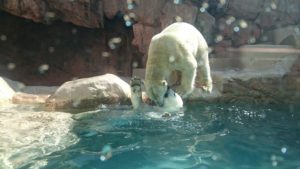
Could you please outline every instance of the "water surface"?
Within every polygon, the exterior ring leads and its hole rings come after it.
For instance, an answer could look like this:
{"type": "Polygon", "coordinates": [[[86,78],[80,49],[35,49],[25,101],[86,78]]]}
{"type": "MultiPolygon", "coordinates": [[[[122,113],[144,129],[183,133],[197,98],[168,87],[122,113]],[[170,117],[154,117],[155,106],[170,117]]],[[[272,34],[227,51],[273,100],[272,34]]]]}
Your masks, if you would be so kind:
{"type": "MultiPolygon", "coordinates": [[[[130,169],[134,168],[139,169],[228,169],[264,169],[273,168],[300,169],[300,107],[289,105],[252,105],[244,103],[236,104],[220,104],[192,103],[186,105],[183,113],[174,114],[170,117],[163,117],[155,112],[137,113],[132,112],[129,106],[117,106],[111,107],[103,105],[97,110],[72,115],[58,112],[52,115],[46,115],[42,111],[30,112],[23,111],[15,112],[10,109],[12,119],[21,114],[36,114],[41,119],[46,119],[44,129],[29,128],[24,130],[37,130],[41,132],[22,134],[24,138],[19,148],[11,140],[0,137],[0,142],[6,142],[5,146],[0,145],[0,161],[3,166],[15,166],[15,168],[75,168],[130,169]],[[31,137],[32,142],[24,143],[26,137],[31,137]],[[58,116],[60,120],[51,116],[58,116]],[[31,154],[28,152],[36,152],[31,154]]],[[[0,129],[1,132],[6,131],[6,136],[20,132],[16,127],[14,130],[0,129]]],[[[1,126],[9,111],[0,110],[1,126]]],[[[28,118],[18,119],[25,122],[32,123],[32,119],[28,118]]],[[[15,126],[6,125],[7,129],[15,126]]],[[[41,123],[37,119],[35,123],[41,123]]]]}

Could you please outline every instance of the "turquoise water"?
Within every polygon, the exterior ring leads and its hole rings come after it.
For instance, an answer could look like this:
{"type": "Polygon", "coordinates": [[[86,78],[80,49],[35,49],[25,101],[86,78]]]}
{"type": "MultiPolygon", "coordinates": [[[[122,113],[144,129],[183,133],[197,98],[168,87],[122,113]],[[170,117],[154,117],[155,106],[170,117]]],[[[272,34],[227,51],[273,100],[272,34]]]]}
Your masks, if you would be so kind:
{"type": "MultiPolygon", "coordinates": [[[[79,168],[90,169],[94,168],[109,169],[242,169],[267,169],[271,168],[290,169],[300,169],[300,107],[289,105],[271,105],[267,106],[244,104],[222,104],[192,103],[185,106],[184,113],[174,114],[170,117],[160,118],[159,114],[151,113],[133,113],[128,106],[109,107],[103,106],[97,111],[84,112],[73,116],[74,124],[72,131],[79,138],[78,142],[62,150],[54,152],[48,155],[38,157],[33,161],[47,161],[42,168],[50,169],[55,168],[79,168]]],[[[28,168],[34,164],[29,163],[21,168],[28,168]]]]}

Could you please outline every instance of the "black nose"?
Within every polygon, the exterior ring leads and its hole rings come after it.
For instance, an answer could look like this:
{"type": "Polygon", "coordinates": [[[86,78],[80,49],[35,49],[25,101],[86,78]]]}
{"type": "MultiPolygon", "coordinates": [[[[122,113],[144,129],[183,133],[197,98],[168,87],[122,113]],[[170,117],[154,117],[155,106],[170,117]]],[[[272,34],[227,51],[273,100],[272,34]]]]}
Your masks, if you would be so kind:
{"type": "Polygon", "coordinates": [[[169,95],[170,86],[168,86],[165,94],[164,93],[164,98],[167,98],[169,95]]]}

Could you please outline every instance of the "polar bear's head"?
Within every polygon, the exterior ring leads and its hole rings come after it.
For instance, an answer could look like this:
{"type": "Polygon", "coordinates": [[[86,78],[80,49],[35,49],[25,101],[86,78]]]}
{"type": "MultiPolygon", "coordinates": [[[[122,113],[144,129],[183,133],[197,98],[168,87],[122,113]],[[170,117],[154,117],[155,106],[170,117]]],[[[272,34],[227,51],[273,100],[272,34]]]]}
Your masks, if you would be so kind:
{"type": "Polygon", "coordinates": [[[157,105],[162,106],[164,105],[164,97],[168,90],[168,85],[166,80],[163,80],[159,81],[152,81],[151,84],[146,82],[146,92],[149,98],[157,104],[157,105]]]}

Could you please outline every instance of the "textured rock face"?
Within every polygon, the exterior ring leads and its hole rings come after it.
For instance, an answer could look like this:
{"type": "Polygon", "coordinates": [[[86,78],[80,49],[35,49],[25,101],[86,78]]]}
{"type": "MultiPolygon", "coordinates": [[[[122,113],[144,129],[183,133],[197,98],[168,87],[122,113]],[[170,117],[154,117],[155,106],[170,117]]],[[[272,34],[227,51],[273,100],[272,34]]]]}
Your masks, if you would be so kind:
{"type": "Polygon", "coordinates": [[[129,84],[122,80],[118,77],[114,75],[110,74],[106,74],[101,76],[79,79],[72,81],[67,82],[58,88],[56,92],[47,99],[46,103],[46,107],[48,110],[59,109],[71,109],[90,108],[94,108],[102,104],[109,104],[124,103],[129,101],[130,93],[130,88],[129,84]]]}
{"type": "Polygon", "coordinates": [[[49,0],[50,1],[34,0],[26,0],[22,1],[16,0],[2,0],[0,3],[0,7],[4,10],[12,14],[26,18],[32,20],[36,22],[50,23],[55,20],[60,19],[66,22],[70,22],[76,25],[88,27],[92,28],[99,27],[103,25],[103,1],[91,1],[87,0],[71,1],[49,0]]]}

